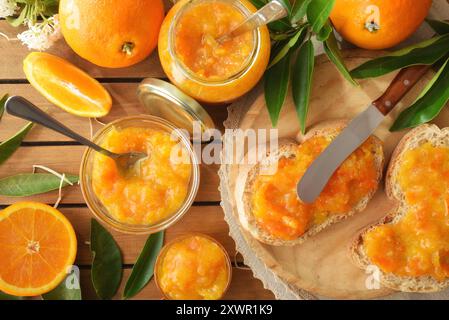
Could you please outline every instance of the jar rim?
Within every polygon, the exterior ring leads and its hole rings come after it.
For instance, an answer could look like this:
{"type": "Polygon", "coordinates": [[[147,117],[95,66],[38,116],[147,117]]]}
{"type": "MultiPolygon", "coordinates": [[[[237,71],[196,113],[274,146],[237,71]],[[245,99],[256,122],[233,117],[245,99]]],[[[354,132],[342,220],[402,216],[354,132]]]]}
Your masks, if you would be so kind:
{"type": "Polygon", "coordinates": [[[175,212],[168,217],[151,225],[144,225],[124,223],[112,217],[93,191],[91,179],[92,171],[88,169],[88,165],[93,161],[93,157],[96,152],[90,148],[86,148],[81,162],[80,173],[80,185],[83,197],[88,207],[95,217],[99,220],[117,231],[132,234],[152,234],[164,230],[180,220],[191,207],[199,189],[200,171],[198,159],[191,142],[187,136],[165,119],[149,115],[141,115],[137,116],[132,116],[121,118],[110,123],[105,126],[96,133],[92,139],[93,142],[99,143],[106,133],[110,131],[113,127],[127,122],[136,121],[141,121],[148,124],[155,124],[171,132],[175,131],[177,135],[189,154],[192,165],[192,170],[190,180],[189,191],[181,207],[175,212]]]}
{"type": "Polygon", "coordinates": [[[223,245],[219,241],[212,237],[206,234],[198,232],[189,232],[177,237],[164,245],[160,251],[158,255],[155,263],[154,272],[154,277],[156,285],[160,292],[165,298],[169,300],[173,300],[173,298],[163,291],[160,285],[159,272],[160,265],[165,257],[168,250],[173,245],[185,239],[196,236],[204,238],[216,244],[221,250],[225,256],[226,264],[228,272],[228,276],[227,283],[219,299],[223,298],[229,289],[232,279],[233,272],[232,271],[232,266],[231,259],[228,253],[223,245]]]}
{"type": "Polygon", "coordinates": [[[168,35],[168,50],[173,59],[174,62],[183,74],[190,79],[204,85],[214,85],[221,86],[240,78],[246,74],[252,67],[256,59],[261,46],[260,42],[261,36],[260,32],[258,28],[253,31],[253,48],[251,53],[248,57],[240,70],[234,74],[224,78],[225,79],[219,79],[209,80],[199,76],[183,63],[176,52],[175,33],[175,29],[179,20],[189,7],[197,3],[210,2],[222,2],[231,4],[236,8],[246,17],[247,17],[253,13],[244,4],[237,0],[189,0],[175,15],[169,28],[168,35]]]}

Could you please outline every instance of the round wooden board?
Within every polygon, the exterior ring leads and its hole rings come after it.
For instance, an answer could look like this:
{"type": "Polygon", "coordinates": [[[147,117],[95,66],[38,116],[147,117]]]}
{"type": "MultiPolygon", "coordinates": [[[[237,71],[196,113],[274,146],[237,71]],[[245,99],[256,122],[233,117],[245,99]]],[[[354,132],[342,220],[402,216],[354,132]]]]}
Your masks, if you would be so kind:
{"type": "MultiPolygon", "coordinates": [[[[383,181],[380,188],[365,210],[346,220],[334,225],[308,240],[304,244],[292,247],[276,247],[263,244],[256,240],[238,225],[237,211],[242,209],[239,205],[249,166],[234,164],[223,164],[220,171],[223,205],[230,228],[239,250],[248,264],[252,267],[256,277],[262,278],[265,285],[279,297],[295,298],[312,298],[316,295],[332,298],[347,299],[360,299],[377,298],[393,293],[385,288],[370,290],[365,286],[367,275],[351,263],[348,253],[348,246],[360,230],[378,220],[396,207],[394,203],[388,200],[384,192],[383,181]]],[[[352,118],[365,109],[370,103],[384,92],[396,73],[390,74],[379,78],[360,81],[360,87],[354,87],[345,80],[326,56],[319,56],[315,67],[311,100],[307,125],[309,127],[326,120],[345,118],[352,118]]],[[[229,118],[225,124],[228,129],[268,129],[272,127],[265,105],[262,87],[258,87],[246,97],[230,107],[229,118]]],[[[394,149],[398,142],[406,132],[392,133],[388,130],[398,114],[415,100],[426,84],[433,77],[430,71],[403,100],[374,133],[383,141],[387,164],[394,149]]],[[[282,111],[278,126],[280,138],[298,138],[299,126],[294,106],[289,94],[282,111]]],[[[346,63],[352,68],[381,53],[356,50],[345,52],[346,63]]],[[[449,111],[446,107],[434,122],[441,127],[449,126],[449,111]]],[[[225,138],[224,146],[230,143],[229,138],[225,138]]],[[[236,154],[234,160],[243,156],[236,154]]],[[[233,143],[246,143],[238,140],[233,143]]]]}

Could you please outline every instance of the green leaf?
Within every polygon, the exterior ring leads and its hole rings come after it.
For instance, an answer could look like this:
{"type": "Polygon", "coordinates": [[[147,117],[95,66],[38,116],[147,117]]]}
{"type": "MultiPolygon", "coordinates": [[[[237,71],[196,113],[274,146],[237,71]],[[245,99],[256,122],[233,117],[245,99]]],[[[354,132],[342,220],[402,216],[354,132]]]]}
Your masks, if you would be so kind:
{"type": "Polygon", "coordinates": [[[31,129],[33,125],[32,123],[29,123],[23,128],[15,135],[8,140],[5,141],[0,144],[0,165],[4,162],[20,147],[21,143],[31,129]]]}
{"type": "Polygon", "coordinates": [[[0,292],[0,301],[5,300],[21,300],[25,299],[23,297],[13,296],[5,293],[1,291],[0,292]]]}
{"type": "Polygon", "coordinates": [[[426,19],[426,22],[431,26],[434,31],[441,35],[449,33],[449,22],[443,21],[438,20],[426,19]]]}
{"type": "MultiPolygon", "coordinates": [[[[276,48],[281,42],[284,42],[284,40],[287,40],[291,38],[293,36],[287,32],[285,33],[270,33],[270,37],[274,42],[272,49],[272,50],[276,48]]],[[[273,54],[272,55],[273,57],[273,54]]]]}
{"type": "Polygon", "coordinates": [[[278,50],[273,50],[273,56],[274,56],[269,65],[267,68],[268,69],[272,67],[278,63],[280,61],[288,54],[292,47],[293,47],[299,42],[303,43],[302,42],[304,38],[305,34],[305,28],[301,28],[294,36],[289,39],[285,43],[281,43],[278,50]]]}
{"type": "Polygon", "coordinates": [[[326,53],[329,58],[334,64],[343,76],[351,83],[356,86],[360,85],[352,77],[344,62],[344,60],[341,54],[335,34],[332,32],[329,36],[329,38],[325,41],[324,45],[324,49],[326,53]]]}
{"type": "Polygon", "coordinates": [[[292,9],[291,17],[291,21],[292,23],[296,23],[302,20],[305,16],[307,12],[307,9],[312,0],[296,0],[292,9]]]}
{"type": "Polygon", "coordinates": [[[268,24],[268,27],[271,32],[280,33],[286,32],[291,30],[293,28],[292,27],[288,18],[289,17],[287,17],[280,20],[274,21],[268,24]]]}
{"type": "Polygon", "coordinates": [[[333,30],[330,24],[330,23],[327,22],[320,31],[317,35],[317,40],[323,42],[327,40],[332,32],[333,32],[333,30]]]}
{"type": "Polygon", "coordinates": [[[46,16],[52,16],[58,13],[59,4],[59,0],[46,0],[44,1],[45,7],[43,13],[46,16]]]}
{"type": "Polygon", "coordinates": [[[449,53],[447,54],[442,58],[432,65],[432,69],[436,72],[438,72],[445,63],[449,58],[449,53]]]}
{"type": "Polygon", "coordinates": [[[310,4],[308,5],[307,10],[307,16],[308,20],[311,25],[313,31],[317,34],[319,33],[326,23],[331,12],[334,6],[336,0],[312,0],[310,4]]]}
{"type": "Polygon", "coordinates": [[[309,40],[304,43],[300,49],[293,69],[292,80],[292,86],[293,98],[300,123],[302,133],[305,133],[307,115],[312,85],[312,81],[314,66],[314,49],[312,41],[309,40]]]}
{"type": "Polygon", "coordinates": [[[422,64],[427,65],[432,65],[447,54],[449,51],[449,34],[430,39],[379,58],[374,59],[363,64],[351,71],[352,77],[360,79],[382,76],[383,75],[409,66],[422,64]]]}
{"type": "MultiPolygon", "coordinates": [[[[41,173],[20,174],[0,179],[0,195],[11,197],[23,197],[46,193],[54,190],[58,190],[61,183],[61,179],[53,174],[41,173]]],[[[62,185],[63,188],[69,185],[68,181],[73,184],[78,183],[79,179],[78,175],[65,175],[65,180],[62,185]]]]}
{"type": "Polygon", "coordinates": [[[125,286],[123,298],[125,299],[129,299],[133,297],[141,291],[149,282],[153,276],[155,263],[158,255],[163,245],[164,237],[164,232],[162,231],[155,234],[150,235],[132,270],[131,274],[125,286]]]}
{"type": "Polygon", "coordinates": [[[259,9],[263,7],[267,2],[263,0],[250,0],[250,2],[257,8],[255,9],[259,9]]]}
{"type": "Polygon", "coordinates": [[[290,67],[290,59],[291,55],[287,54],[281,61],[271,68],[266,71],[264,76],[265,98],[266,103],[271,120],[274,128],[276,126],[279,118],[280,112],[285,100],[287,94],[289,81],[290,67]]]}
{"type": "Polygon", "coordinates": [[[80,286],[79,280],[79,276],[74,272],[69,275],[54,289],[46,294],[42,295],[43,300],[82,300],[82,296],[80,286]]]}
{"type": "Polygon", "coordinates": [[[24,23],[26,17],[30,9],[30,5],[26,4],[20,13],[19,16],[15,17],[6,17],[6,19],[11,26],[16,27],[17,27],[24,23]]]}
{"type": "Polygon", "coordinates": [[[91,243],[90,245],[93,258],[91,273],[92,283],[98,297],[105,300],[110,299],[115,295],[119,287],[122,277],[122,256],[120,250],[112,236],[103,226],[94,219],[91,219],[91,243]]]}
{"type": "MultiPolygon", "coordinates": [[[[291,12],[291,5],[289,1],[290,0],[280,0],[284,6],[287,10],[288,14],[288,16],[283,18],[279,20],[274,21],[268,24],[268,28],[272,31],[277,32],[285,32],[292,28],[290,21],[288,17],[290,16],[291,12]]],[[[270,1],[266,1],[267,3],[270,1]]]]}
{"type": "Polygon", "coordinates": [[[398,131],[407,128],[411,128],[430,121],[436,117],[449,100],[449,59],[446,62],[432,80],[427,86],[422,93],[412,105],[401,113],[391,128],[390,131],[398,131]]]}
{"type": "Polygon", "coordinates": [[[8,96],[6,93],[0,100],[0,121],[4,113],[5,105],[7,98],[8,100],[8,96]]]}

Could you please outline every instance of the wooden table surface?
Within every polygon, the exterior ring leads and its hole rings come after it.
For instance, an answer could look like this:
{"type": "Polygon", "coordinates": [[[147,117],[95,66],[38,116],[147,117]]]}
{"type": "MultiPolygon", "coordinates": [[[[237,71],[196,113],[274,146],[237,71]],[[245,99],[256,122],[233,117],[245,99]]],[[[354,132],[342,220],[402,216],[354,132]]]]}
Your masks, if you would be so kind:
{"type": "MultiPolygon", "coordinates": [[[[110,114],[100,120],[105,123],[126,116],[139,114],[145,112],[137,100],[136,91],[138,84],[146,77],[165,78],[157,56],[157,50],[146,60],[132,67],[119,69],[107,69],[96,66],[78,57],[66,44],[63,39],[47,52],[53,53],[70,61],[100,81],[110,93],[113,99],[113,106],[110,114]]],[[[0,178],[15,174],[31,172],[33,165],[43,165],[60,172],[78,174],[82,154],[85,148],[63,136],[42,127],[35,126],[16,153],[6,162],[0,166],[0,178]]],[[[200,232],[210,235],[224,245],[232,260],[235,255],[235,244],[229,232],[220,203],[220,195],[218,190],[219,178],[217,174],[218,165],[201,165],[201,183],[196,200],[189,212],[176,224],[166,231],[166,242],[188,232],[200,232]]],[[[68,126],[86,137],[90,137],[90,124],[89,119],[74,116],[52,105],[29,84],[22,69],[22,61],[29,52],[19,41],[8,41],[0,36],[0,94],[21,95],[28,99],[68,126]]],[[[84,202],[79,185],[63,189],[63,197],[59,209],[71,222],[76,230],[78,241],[78,253],[76,263],[81,271],[81,286],[84,299],[96,299],[90,279],[91,256],[88,244],[89,238],[90,220],[93,216],[84,202]]],[[[241,259],[238,254],[233,264],[233,280],[225,299],[274,299],[273,293],[264,289],[260,280],[254,278],[251,271],[244,267],[241,259]]],[[[110,230],[122,251],[124,273],[121,286],[116,298],[120,299],[124,285],[147,237],[124,234],[110,230]]],[[[5,114],[0,124],[0,142],[14,135],[26,122],[5,114]]],[[[0,196],[0,208],[18,201],[29,200],[38,201],[53,205],[57,198],[57,191],[52,193],[26,198],[9,198],[0,196]]],[[[222,128],[227,115],[226,107],[206,107],[218,127],[222,128]]],[[[135,299],[161,299],[160,295],[153,280],[135,299]]],[[[10,27],[6,21],[0,19],[0,31],[12,38],[23,29],[10,27]]],[[[94,122],[94,130],[98,130],[101,126],[94,122]]]]}

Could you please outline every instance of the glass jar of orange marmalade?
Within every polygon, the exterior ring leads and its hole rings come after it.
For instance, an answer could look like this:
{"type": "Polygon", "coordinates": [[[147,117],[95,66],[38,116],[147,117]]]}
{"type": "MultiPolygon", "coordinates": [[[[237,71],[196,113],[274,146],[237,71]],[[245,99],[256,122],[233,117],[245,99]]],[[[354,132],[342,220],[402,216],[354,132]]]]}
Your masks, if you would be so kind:
{"type": "Polygon", "coordinates": [[[159,38],[159,55],[163,69],[171,81],[187,94],[200,101],[215,104],[227,103],[239,98],[253,88],[261,78],[268,64],[270,53],[270,38],[268,30],[265,26],[219,43],[216,39],[230,31],[257,10],[248,0],[181,0],[173,6],[167,15],[162,25],[159,38]]]}
{"type": "Polygon", "coordinates": [[[222,298],[225,294],[230,284],[232,276],[232,269],[230,259],[224,247],[216,240],[206,235],[198,233],[192,233],[181,236],[164,246],[157,259],[155,267],[155,280],[157,286],[166,299],[173,300],[217,300],[222,298]]]}

